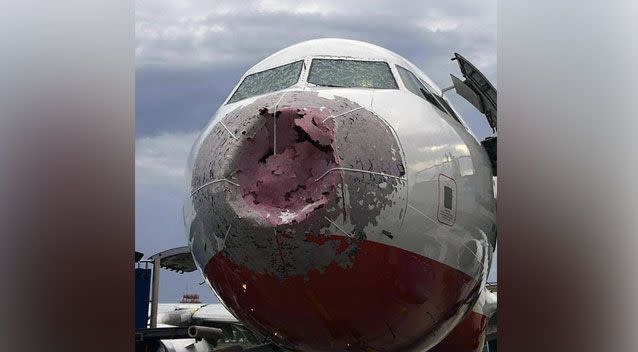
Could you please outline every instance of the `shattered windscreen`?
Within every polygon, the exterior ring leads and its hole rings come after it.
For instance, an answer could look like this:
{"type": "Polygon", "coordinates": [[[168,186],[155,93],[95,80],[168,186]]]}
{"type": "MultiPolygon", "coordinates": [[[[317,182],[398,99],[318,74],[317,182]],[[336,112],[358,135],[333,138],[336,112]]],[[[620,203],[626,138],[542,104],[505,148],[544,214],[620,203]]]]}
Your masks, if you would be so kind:
{"type": "Polygon", "coordinates": [[[240,100],[259,95],[284,89],[293,85],[298,81],[303,63],[303,59],[295,62],[256,73],[246,76],[235,92],[227,103],[232,103],[240,100]]]}
{"type": "Polygon", "coordinates": [[[399,89],[393,76],[389,66],[386,62],[349,60],[337,59],[313,59],[310,69],[308,79],[309,83],[321,86],[336,87],[353,87],[387,89],[399,89]]]}

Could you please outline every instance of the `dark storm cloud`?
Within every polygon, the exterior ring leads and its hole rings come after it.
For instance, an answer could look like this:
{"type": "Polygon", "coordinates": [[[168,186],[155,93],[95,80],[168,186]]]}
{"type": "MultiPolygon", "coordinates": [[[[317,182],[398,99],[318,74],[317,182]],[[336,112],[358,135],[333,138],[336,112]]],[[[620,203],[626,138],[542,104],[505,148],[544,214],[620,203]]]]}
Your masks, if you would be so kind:
{"type": "Polygon", "coordinates": [[[176,69],[166,68],[137,68],[136,73],[136,136],[156,135],[162,133],[201,130],[247,68],[229,64],[221,68],[209,67],[180,68],[176,69]]]}
{"type": "Polygon", "coordinates": [[[250,6],[241,8],[231,3],[217,2],[214,6],[193,2],[180,6],[160,1],[152,4],[138,2],[136,17],[137,48],[136,52],[137,136],[155,134],[162,131],[191,131],[202,127],[234,86],[245,70],[275,51],[305,40],[322,37],[337,37],[367,41],[385,47],[402,55],[424,70],[434,81],[443,86],[449,85],[449,72],[458,73],[458,68],[450,59],[455,51],[460,52],[482,68],[492,81],[496,79],[495,56],[496,49],[495,26],[495,9],[493,3],[463,1],[451,5],[440,2],[347,2],[324,2],[320,5],[299,5],[294,2],[250,2],[250,6]]]}

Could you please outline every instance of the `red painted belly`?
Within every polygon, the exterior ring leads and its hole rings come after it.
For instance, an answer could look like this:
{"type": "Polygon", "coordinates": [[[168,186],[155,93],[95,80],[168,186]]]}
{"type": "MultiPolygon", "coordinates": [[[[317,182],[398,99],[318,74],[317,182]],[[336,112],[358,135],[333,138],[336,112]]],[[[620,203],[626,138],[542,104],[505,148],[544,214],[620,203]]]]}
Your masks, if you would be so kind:
{"type": "Polygon", "coordinates": [[[462,322],[456,326],[450,334],[434,348],[430,352],[478,352],[482,350],[485,338],[485,334],[488,321],[488,318],[484,315],[474,312],[469,312],[462,322]]]}
{"type": "MultiPolygon", "coordinates": [[[[441,263],[398,248],[366,240],[357,251],[350,267],[343,267],[333,263],[326,267],[324,271],[312,270],[302,276],[286,276],[282,278],[263,273],[255,273],[231,261],[222,251],[211,258],[205,271],[216,292],[230,310],[247,326],[269,337],[276,343],[292,349],[307,351],[404,351],[421,348],[432,341],[432,332],[456,313],[470,300],[476,291],[477,283],[468,275],[441,263]]],[[[344,249],[347,241],[343,236],[325,236],[331,241],[338,240],[344,249]]],[[[286,258],[280,253],[280,258],[284,263],[286,258]]]]}

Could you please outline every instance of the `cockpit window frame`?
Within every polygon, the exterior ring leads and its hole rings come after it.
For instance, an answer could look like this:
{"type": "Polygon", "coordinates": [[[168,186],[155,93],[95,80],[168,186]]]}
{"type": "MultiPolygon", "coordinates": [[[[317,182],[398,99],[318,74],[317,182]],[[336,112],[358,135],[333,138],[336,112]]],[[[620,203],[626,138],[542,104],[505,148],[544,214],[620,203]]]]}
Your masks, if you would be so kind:
{"type": "Polygon", "coordinates": [[[462,125],[466,128],[465,124],[453,109],[449,103],[445,98],[441,96],[435,95],[435,98],[440,101],[441,105],[443,105],[450,116],[451,116],[462,125]]]}
{"type": "Polygon", "coordinates": [[[450,116],[465,128],[466,128],[465,124],[461,120],[454,111],[450,107],[448,102],[441,96],[435,93],[434,89],[413,72],[407,68],[397,64],[395,64],[396,69],[402,84],[405,89],[409,92],[419,97],[432,105],[442,112],[450,116]],[[423,86],[425,92],[419,92],[422,94],[419,94],[411,90],[406,83],[404,78],[401,74],[401,70],[403,70],[407,73],[418,83],[423,86]],[[426,95],[431,96],[433,101],[429,100],[426,95]]]}
{"type": "Polygon", "coordinates": [[[284,90],[299,84],[303,76],[306,64],[304,57],[287,63],[276,66],[263,70],[249,74],[243,77],[226,100],[224,105],[233,104],[241,101],[247,99],[262,95],[284,90]],[[265,92],[258,94],[244,97],[233,101],[233,98],[247,79],[256,75],[281,68],[285,66],[291,65],[301,63],[299,68],[299,72],[297,73],[297,77],[295,82],[283,88],[265,92]]]}
{"type": "Polygon", "coordinates": [[[305,75],[305,84],[310,87],[320,87],[336,89],[360,89],[383,90],[401,90],[396,76],[391,64],[386,60],[355,58],[344,57],[326,56],[314,56],[309,58],[309,63],[307,71],[305,75]],[[310,82],[310,78],[315,60],[346,61],[358,62],[375,63],[381,63],[386,65],[394,86],[392,87],[375,87],[353,86],[336,86],[321,84],[310,82]]]}

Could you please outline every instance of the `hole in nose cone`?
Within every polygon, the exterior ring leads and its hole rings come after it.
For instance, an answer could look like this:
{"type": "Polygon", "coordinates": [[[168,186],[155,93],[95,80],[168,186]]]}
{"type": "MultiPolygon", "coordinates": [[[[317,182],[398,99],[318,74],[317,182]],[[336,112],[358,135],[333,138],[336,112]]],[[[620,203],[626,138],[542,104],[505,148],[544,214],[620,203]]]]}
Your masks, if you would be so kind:
{"type": "Polygon", "coordinates": [[[334,196],[335,186],[341,181],[337,173],[329,173],[322,177],[327,172],[338,165],[338,159],[334,151],[334,121],[328,118],[328,110],[285,108],[277,111],[275,116],[265,108],[259,111],[254,134],[244,140],[239,157],[239,169],[237,174],[244,206],[250,211],[255,212],[273,226],[303,221],[315,210],[325,206],[334,196]]]}

